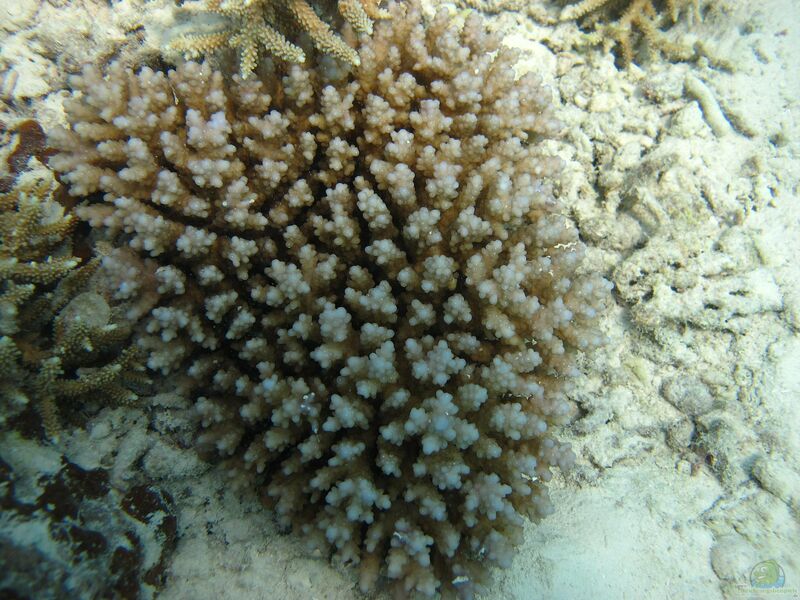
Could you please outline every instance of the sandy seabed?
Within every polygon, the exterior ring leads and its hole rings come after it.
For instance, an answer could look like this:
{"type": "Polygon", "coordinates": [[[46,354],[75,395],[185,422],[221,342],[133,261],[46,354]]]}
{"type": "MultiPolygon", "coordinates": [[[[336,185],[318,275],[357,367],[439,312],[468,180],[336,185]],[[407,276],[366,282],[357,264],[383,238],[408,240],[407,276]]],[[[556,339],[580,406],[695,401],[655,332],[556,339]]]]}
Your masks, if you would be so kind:
{"type": "MultiPolygon", "coordinates": [[[[657,55],[627,69],[616,68],[613,54],[588,43],[573,23],[546,24],[514,11],[486,16],[524,54],[518,70],[538,70],[553,90],[565,128],[564,138],[549,144],[567,165],[559,188],[591,249],[590,263],[615,281],[617,304],[603,325],[611,340],[609,351],[586,357],[575,400],[575,418],[561,433],[578,454],[577,468],[550,483],[555,513],[541,523],[530,523],[512,568],[496,572],[487,599],[696,599],[776,597],[777,590],[761,591],[751,585],[751,572],[761,561],[776,560],[786,577],[778,597],[800,599],[800,200],[800,4],[792,0],[712,1],[701,23],[678,23],[667,35],[687,45],[701,39],[711,58],[675,63],[657,55]]],[[[153,419],[180,421],[186,409],[178,394],[166,393],[150,398],[145,406],[104,409],[83,429],[65,432],[58,449],[83,467],[108,467],[114,485],[123,490],[142,480],[155,481],[175,498],[179,537],[161,599],[255,598],[290,600],[344,600],[358,597],[356,573],[306,553],[300,540],[279,534],[254,497],[231,491],[223,475],[154,430],[153,419]]],[[[124,0],[120,2],[21,0],[0,5],[0,116],[7,122],[35,117],[46,130],[61,121],[66,76],[84,62],[101,62],[124,53],[155,54],[154,32],[169,29],[168,1],[124,0]]],[[[52,450],[5,433],[0,440],[0,455],[25,454],[32,464],[52,450]]]]}

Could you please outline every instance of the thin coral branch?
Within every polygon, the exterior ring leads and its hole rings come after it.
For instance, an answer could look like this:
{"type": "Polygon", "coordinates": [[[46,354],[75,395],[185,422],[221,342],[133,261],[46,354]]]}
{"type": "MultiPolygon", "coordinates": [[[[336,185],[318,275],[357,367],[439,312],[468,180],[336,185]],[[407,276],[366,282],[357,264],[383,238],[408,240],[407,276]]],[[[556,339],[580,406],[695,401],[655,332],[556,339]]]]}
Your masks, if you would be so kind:
{"type": "MultiPolygon", "coordinates": [[[[320,18],[310,4],[303,0],[207,0],[204,5],[192,5],[191,10],[218,14],[228,19],[227,25],[222,31],[200,34],[187,34],[179,37],[170,44],[172,48],[183,53],[189,60],[228,47],[238,51],[240,75],[244,78],[250,77],[256,67],[261,52],[291,63],[301,63],[305,61],[305,52],[287,38],[302,33],[307,34],[318,51],[335,57],[346,63],[353,65],[359,65],[358,54],[320,18]]],[[[371,34],[374,20],[388,18],[388,12],[379,8],[379,0],[338,0],[338,13],[358,34],[371,34]]]]}
{"type": "Polygon", "coordinates": [[[623,66],[633,62],[635,45],[641,40],[645,41],[648,47],[654,49],[675,60],[689,60],[698,53],[695,48],[671,41],[661,28],[673,25],[685,10],[694,18],[699,18],[699,0],[583,0],[565,8],[559,18],[563,21],[580,20],[582,27],[593,28],[590,39],[594,41],[609,41],[616,45],[623,66]]]}

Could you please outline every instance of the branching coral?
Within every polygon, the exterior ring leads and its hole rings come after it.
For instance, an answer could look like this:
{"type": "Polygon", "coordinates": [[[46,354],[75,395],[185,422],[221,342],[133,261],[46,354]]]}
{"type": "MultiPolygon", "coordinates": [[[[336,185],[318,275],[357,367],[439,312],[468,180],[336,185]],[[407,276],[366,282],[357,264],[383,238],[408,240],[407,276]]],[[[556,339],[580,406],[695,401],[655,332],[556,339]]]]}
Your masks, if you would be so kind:
{"type": "Polygon", "coordinates": [[[63,207],[52,198],[53,178],[46,172],[41,177],[26,173],[18,184],[8,193],[0,195],[0,329],[0,395],[4,403],[2,414],[4,420],[32,402],[39,410],[48,436],[56,437],[58,429],[58,405],[67,400],[100,394],[112,401],[128,401],[136,396],[121,385],[127,370],[132,368],[136,350],[118,351],[119,343],[128,337],[127,328],[113,322],[110,307],[102,296],[87,289],[87,283],[99,264],[98,258],[84,264],[70,252],[70,234],[77,221],[74,215],[65,214],[63,207]]]}
{"type": "MultiPolygon", "coordinates": [[[[188,58],[196,58],[208,52],[228,46],[237,50],[240,58],[240,73],[243,78],[250,77],[257,63],[259,52],[262,48],[275,57],[291,62],[304,62],[305,54],[301,48],[287,40],[285,33],[302,32],[308,35],[317,50],[354,65],[359,63],[358,53],[349,46],[322,20],[305,0],[207,0],[203,6],[191,5],[195,11],[199,9],[228,17],[229,27],[223,30],[205,34],[193,34],[180,37],[171,44],[173,48],[184,52],[188,58]]],[[[388,13],[378,8],[378,0],[338,0],[338,12],[357,33],[372,33],[373,20],[387,17],[388,13]]]]}
{"type": "Polygon", "coordinates": [[[58,153],[50,161],[75,196],[103,193],[103,200],[82,207],[81,216],[119,242],[158,262],[159,302],[146,318],[140,343],[153,370],[188,373],[192,378],[203,452],[224,456],[232,473],[257,483],[282,524],[299,532],[314,546],[342,561],[361,564],[361,589],[371,589],[382,572],[398,593],[473,597],[491,564],[508,565],[520,538],[523,515],[544,515],[550,510],[544,487],[553,466],[569,467],[574,455],[550,435],[550,428],[570,411],[564,395],[577,371],[575,356],[604,342],[596,321],[609,299],[610,284],[599,275],[580,272],[585,248],[548,184],[560,171],[560,162],[543,153],[541,141],[559,133],[549,93],[533,74],[514,79],[515,54],[473,14],[459,29],[445,11],[426,23],[416,3],[391,6],[392,15],[360,47],[360,67],[348,73],[326,61],[264,74],[263,80],[235,78],[231,85],[208,66],[188,63],[166,74],[143,69],[137,75],[115,64],[104,75],[91,66],[70,81],[77,94],[64,105],[72,127],[52,135],[58,153]]]}
{"type": "Polygon", "coordinates": [[[661,51],[671,57],[684,60],[694,55],[694,49],[668,41],[660,29],[664,22],[675,23],[682,12],[689,11],[699,19],[699,0],[600,0],[583,0],[567,7],[562,13],[561,20],[572,20],[581,19],[586,26],[594,26],[597,39],[607,41],[618,46],[622,61],[626,66],[632,62],[634,54],[634,45],[641,35],[651,48],[661,51]]]}

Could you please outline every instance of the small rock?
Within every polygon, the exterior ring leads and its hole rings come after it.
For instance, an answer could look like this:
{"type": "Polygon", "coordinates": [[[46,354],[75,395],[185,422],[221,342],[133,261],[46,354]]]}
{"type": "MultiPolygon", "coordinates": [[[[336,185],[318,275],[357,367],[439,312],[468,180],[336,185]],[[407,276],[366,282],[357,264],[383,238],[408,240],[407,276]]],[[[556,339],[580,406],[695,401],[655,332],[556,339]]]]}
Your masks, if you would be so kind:
{"type": "Polygon", "coordinates": [[[690,446],[695,430],[693,425],[689,419],[682,418],[669,425],[667,429],[667,443],[673,450],[678,451],[684,450],[690,446]]]}
{"type": "Polygon", "coordinates": [[[676,112],[671,121],[669,131],[674,135],[679,137],[688,139],[696,136],[707,137],[710,130],[704,120],[702,112],[697,102],[692,102],[677,112],[676,112]]]}
{"type": "Polygon", "coordinates": [[[714,400],[707,386],[696,377],[688,376],[679,376],[668,379],[662,387],[661,394],[676,408],[691,417],[702,415],[709,412],[713,407],[714,400]]]}
{"type": "Polygon", "coordinates": [[[607,93],[598,93],[592,97],[589,106],[590,111],[595,112],[608,112],[615,108],[619,103],[618,99],[607,93]]]}

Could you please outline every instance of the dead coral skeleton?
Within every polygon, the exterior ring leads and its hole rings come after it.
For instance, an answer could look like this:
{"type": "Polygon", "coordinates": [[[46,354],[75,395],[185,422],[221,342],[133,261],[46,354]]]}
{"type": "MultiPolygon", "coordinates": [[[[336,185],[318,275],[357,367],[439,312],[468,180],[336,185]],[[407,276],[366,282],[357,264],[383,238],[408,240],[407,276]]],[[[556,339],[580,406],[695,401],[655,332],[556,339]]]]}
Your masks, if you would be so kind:
{"type": "MultiPolygon", "coordinates": [[[[243,78],[250,76],[257,65],[259,53],[261,49],[280,59],[298,63],[306,61],[304,51],[286,38],[284,34],[302,32],[308,35],[316,49],[352,65],[359,65],[359,55],[322,20],[305,0],[208,0],[203,4],[188,5],[190,10],[217,14],[227,18],[229,22],[227,28],[209,33],[184,35],[172,42],[171,47],[182,52],[189,60],[228,46],[238,52],[240,63],[240,73],[243,78]]],[[[378,7],[379,0],[338,0],[338,12],[356,33],[372,34],[373,20],[386,18],[389,14],[378,7]]]]}

